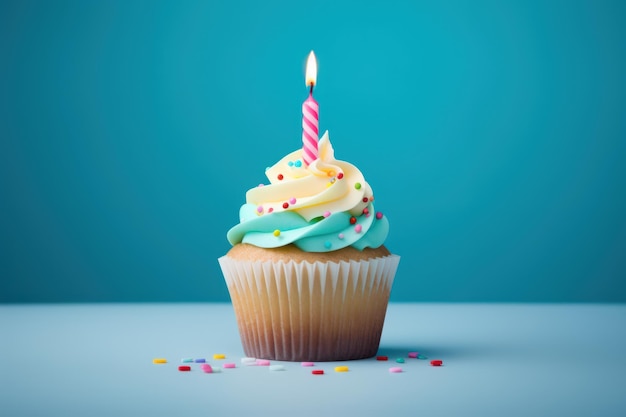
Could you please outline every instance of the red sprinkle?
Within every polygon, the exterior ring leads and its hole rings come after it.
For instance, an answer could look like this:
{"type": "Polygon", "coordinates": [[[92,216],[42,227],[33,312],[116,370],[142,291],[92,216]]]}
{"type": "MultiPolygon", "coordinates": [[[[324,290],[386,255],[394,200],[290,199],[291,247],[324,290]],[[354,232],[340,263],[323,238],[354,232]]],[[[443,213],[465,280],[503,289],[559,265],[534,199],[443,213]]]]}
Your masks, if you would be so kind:
{"type": "Polygon", "coordinates": [[[314,375],[323,375],[324,373],[324,371],[322,370],[313,370],[312,373],[314,375]]]}
{"type": "Polygon", "coordinates": [[[290,206],[289,205],[286,201],[285,204],[284,202],[282,206],[285,210],[286,209],[290,206]]]}
{"type": "Polygon", "coordinates": [[[273,208],[271,206],[268,210],[268,213],[272,213],[273,212],[273,208]]]}
{"type": "Polygon", "coordinates": [[[376,359],[378,361],[386,361],[388,360],[388,356],[377,356],[376,359]]]}
{"type": "Polygon", "coordinates": [[[366,203],[370,200],[366,197],[365,197],[361,200],[365,203],[366,203]]]}
{"type": "Polygon", "coordinates": [[[340,173],[337,174],[337,178],[340,179],[342,179],[344,175],[341,171],[340,173]]]}
{"type": "Polygon", "coordinates": [[[357,220],[354,216],[352,216],[349,221],[350,221],[350,224],[354,224],[358,221],[357,220]]]}
{"type": "Polygon", "coordinates": [[[186,366],[182,365],[178,367],[178,370],[181,371],[190,371],[191,369],[191,367],[190,366],[186,366]]]}
{"type": "Polygon", "coordinates": [[[284,177],[283,174],[278,174],[277,178],[279,179],[277,180],[283,180],[284,177]]]}
{"type": "Polygon", "coordinates": [[[443,362],[442,360],[431,360],[430,363],[433,366],[442,366],[443,362]]]}
{"type": "Polygon", "coordinates": [[[369,213],[369,211],[367,207],[363,209],[363,214],[368,215],[369,213]]]}

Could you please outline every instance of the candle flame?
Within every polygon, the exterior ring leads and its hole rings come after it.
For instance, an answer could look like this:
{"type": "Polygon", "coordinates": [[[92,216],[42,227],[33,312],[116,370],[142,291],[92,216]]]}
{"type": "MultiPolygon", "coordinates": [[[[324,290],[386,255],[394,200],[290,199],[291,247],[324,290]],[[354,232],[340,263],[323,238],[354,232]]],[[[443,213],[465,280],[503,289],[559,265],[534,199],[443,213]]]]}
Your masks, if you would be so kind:
{"type": "Polygon", "coordinates": [[[309,55],[307,60],[306,69],[305,82],[307,87],[311,87],[316,84],[317,72],[317,63],[315,55],[312,50],[309,55]]]}

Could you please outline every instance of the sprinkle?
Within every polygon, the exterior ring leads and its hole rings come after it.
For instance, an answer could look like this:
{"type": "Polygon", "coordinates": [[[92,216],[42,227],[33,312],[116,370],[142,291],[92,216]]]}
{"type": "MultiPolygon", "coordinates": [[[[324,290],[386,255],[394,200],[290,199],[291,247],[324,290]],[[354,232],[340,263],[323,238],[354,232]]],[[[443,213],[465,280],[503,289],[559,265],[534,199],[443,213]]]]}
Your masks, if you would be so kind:
{"type": "Polygon", "coordinates": [[[442,360],[431,360],[430,363],[433,366],[442,366],[443,362],[442,360]]]}
{"type": "Polygon", "coordinates": [[[241,359],[241,363],[245,365],[256,365],[256,358],[248,357],[244,357],[242,358],[241,359]]]}
{"type": "Polygon", "coordinates": [[[331,213],[330,211],[326,211],[323,213],[323,217],[327,218],[328,217],[332,214],[331,213]]]}
{"type": "Polygon", "coordinates": [[[349,220],[350,224],[355,224],[357,220],[356,217],[353,216],[349,218],[351,219],[349,220]]]}
{"type": "Polygon", "coordinates": [[[274,209],[271,207],[268,209],[268,213],[272,213],[274,209]]]}
{"type": "Polygon", "coordinates": [[[357,190],[361,189],[361,183],[357,182],[357,184],[356,182],[354,186],[357,190]]]}
{"type": "Polygon", "coordinates": [[[332,177],[334,177],[336,175],[335,171],[331,170],[327,172],[327,176],[332,177]]]}
{"type": "Polygon", "coordinates": [[[365,203],[367,203],[369,201],[368,197],[363,197],[362,201],[365,203]]]}
{"type": "Polygon", "coordinates": [[[408,355],[409,358],[417,358],[419,354],[418,352],[409,352],[408,355]]]}
{"type": "Polygon", "coordinates": [[[269,371],[286,371],[286,370],[285,366],[281,365],[270,365],[269,367],[269,371]]]}
{"type": "Polygon", "coordinates": [[[316,365],[312,362],[303,362],[302,361],[301,366],[306,367],[310,367],[316,365]]]}
{"type": "Polygon", "coordinates": [[[398,363],[405,363],[405,362],[404,358],[397,358],[396,361],[398,363]]]}
{"type": "Polygon", "coordinates": [[[361,233],[362,229],[362,225],[358,224],[355,227],[355,232],[357,233],[361,233]]]}
{"type": "Polygon", "coordinates": [[[213,373],[213,370],[210,364],[203,364],[201,367],[202,371],[205,373],[213,373]]]}
{"type": "Polygon", "coordinates": [[[178,367],[178,370],[184,372],[186,372],[191,371],[191,367],[189,366],[184,365],[186,366],[184,366],[182,365],[178,367]]]}
{"type": "Polygon", "coordinates": [[[377,212],[376,214],[376,218],[380,220],[380,218],[381,220],[383,216],[382,212],[377,212]]]}
{"type": "Polygon", "coordinates": [[[417,359],[425,360],[429,358],[428,357],[424,355],[420,354],[417,357],[417,359]]]}
{"type": "Polygon", "coordinates": [[[256,362],[257,365],[260,366],[270,366],[270,362],[269,360],[261,359],[257,359],[256,362]]]}
{"type": "Polygon", "coordinates": [[[369,199],[370,201],[374,201],[374,196],[370,196],[369,199]]]}
{"type": "Polygon", "coordinates": [[[294,165],[297,167],[301,167],[302,166],[302,162],[301,160],[297,160],[294,165]]]}
{"type": "Polygon", "coordinates": [[[154,359],[153,360],[153,364],[163,364],[167,363],[167,360],[164,358],[156,358],[154,359]]]}
{"type": "Polygon", "coordinates": [[[336,372],[347,372],[349,371],[349,367],[347,366],[338,366],[334,368],[336,372]]]}
{"type": "Polygon", "coordinates": [[[213,359],[219,360],[224,359],[226,358],[225,354],[214,354],[213,357],[213,359]]]}
{"type": "Polygon", "coordinates": [[[224,363],[223,366],[224,369],[229,369],[236,368],[236,367],[235,363],[224,363]]]}
{"type": "Polygon", "coordinates": [[[289,161],[288,164],[289,167],[292,167],[294,165],[293,161],[289,161]]]}
{"type": "Polygon", "coordinates": [[[369,216],[369,211],[367,207],[365,208],[364,208],[362,212],[367,216],[365,217],[369,216]]]}
{"type": "Polygon", "coordinates": [[[277,180],[283,180],[284,177],[283,174],[278,174],[277,178],[279,179],[277,180]]]}
{"type": "Polygon", "coordinates": [[[297,198],[293,197],[289,199],[289,203],[293,205],[294,204],[296,203],[296,199],[297,198]]]}
{"type": "Polygon", "coordinates": [[[324,244],[324,245],[326,249],[330,249],[332,245],[330,241],[326,241],[324,244]]]}
{"type": "Polygon", "coordinates": [[[280,236],[280,232],[281,234],[280,230],[276,229],[275,231],[274,229],[273,235],[277,237],[280,236]]]}
{"type": "Polygon", "coordinates": [[[390,369],[389,367],[389,372],[392,373],[400,373],[402,372],[402,368],[400,367],[391,367],[390,369]]]}
{"type": "Polygon", "coordinates": [[[344,239],[344,235],[343,233],[339,233],[338,236],[339,239],[342,240],[344,239]]]}
{"type": "Polygon", "coordinates": [[[257,186],[260,187],[264,187],[264,184],[261,183],[257,186]]]}
{"type": "Polygon", "coordinates": [[[195,363],[204,363],[207,361],[203,358],[197,358],[199,359],[195,359],[195,363]]]}
{"type": "Polygon", "coordinates": [[[257,208],[257,212],[259,213],[263,213],[264,209],[263,210],[263,206],[259,205],[257,208]]]}
{"type": "Polygon", "coordinates": [[[324,373],[324,371],[320,369],[316,370],[312,370],[312,374],[315,375],[323,375],[324,373]]]}
{"type": "Polygon", "coordinates": [[[286,202],[282,204],[283,209],[287,209],[289,207],[289,203],[286,202]]]}
{"type": "Polygon", "coordinates": [[[182,361],[180,362],[185,363],[193,363],[194,360],[191,358],[184,358],[180,360],[182,361]]]}
{"type": "Polygon", "coordinates": [[[378,361],[386,361],[388,360],[388,356],[377,356],[376,359],[378,361]]]}
{"type": "Polygon", "coordinates": [[[340,179],[342,179],[344,175],[341,171],[340,173],[337,174],[337,178],[340,179]]]}

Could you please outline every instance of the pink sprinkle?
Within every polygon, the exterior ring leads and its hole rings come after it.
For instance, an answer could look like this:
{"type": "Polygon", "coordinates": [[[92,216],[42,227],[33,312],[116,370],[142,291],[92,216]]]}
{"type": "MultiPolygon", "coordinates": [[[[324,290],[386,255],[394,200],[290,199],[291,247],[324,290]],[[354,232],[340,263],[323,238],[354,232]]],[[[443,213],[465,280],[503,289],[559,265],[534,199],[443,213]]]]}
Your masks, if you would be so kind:
{"type": "Polygon", "coordinates": [[[338,236],[339,239],[342,240],[344,239],[344,234],[342,233],[341,232],[338,236]]]}
{"type": "Polygon", "coordinates": [[[392,373],[400,373],[402,372],[402,368],[400,367],[391,367],[390,369],[389,367],[389,372],[392,373]]]}
{"type": "Polygon", "coordinates": [[[376,218],[380,220],[380,218],[381,220],[383,216],[382,212],[377,212],[376,214],[376,218]]]}
{"type": "Polygon", "coordinates": [[[313,362],[303,362],[302,361],[301,366],[306,367],[311,367],[315,365],[313,362]]]}
{"type": "Polygon", "coordinates": [[[293,197],[289,199],[289,203],[293,205],[294,204],[296,203],[296,199],[297,198],[293,197]]]}
{"type": "Polygon", "coordinates": [[[355,227],[355,232],[357,233],[361,233],[362,229],[362,225],[358,224],[355,227]]]}
{"type": "Polygon", "coordinates": [[[212,373],[213,371],[211,365],[207,364],[203,364],[201,367],[202,371],[206,373],[212,373]]]}
{"type": "Polygon", "coordinates": [[[325,218],[329,217],[331,213],[329,212],[331,211],[325,211],[323,214],[323,215],[325,218]]]}
{"type": "Polygon", "coordinates": [[[234,368],[236,367],[235,363],[224,363],[223,366],[223,368],[234,368]]]}
{"type": "Polygon", "coordinates": [[[262,359],[257,359],[256,362],[258,366],[269,366],[271,361],[262,359]]]}
{"type": "Polygon", "coordinates": [[[259,213],[263,213],[263,208],[260,204],[257,208],[257,212],[259,213]]]}
{"type": "Polygon", "coordinates": [[[268,213],[272,213],[274,209],[271,207],[268,209],[268,213]]]}
{"type": "Polygon", "coordinates": [[[419,354],[419,352],[409,352],[408,355],[409,358],[417,358],[419,354]]]}
{"type": "Polygon", "coordinates": [[[258,185],[258,187],[262,187],[265,185],[261,183],[261,184],[258,185]]]}

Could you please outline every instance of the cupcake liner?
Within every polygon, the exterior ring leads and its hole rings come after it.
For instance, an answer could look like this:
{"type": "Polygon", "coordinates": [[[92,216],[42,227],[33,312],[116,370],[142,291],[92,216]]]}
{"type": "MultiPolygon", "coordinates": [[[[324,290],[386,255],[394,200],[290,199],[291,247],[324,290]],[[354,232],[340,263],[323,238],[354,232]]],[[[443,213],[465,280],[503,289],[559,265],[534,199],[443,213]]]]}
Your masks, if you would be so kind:
{"type": "Polygon", "coordinates": [[[247,356],[266,359],[290,361],[329,361],[359,359],[374,356],[378,349],[391,288],[400,257],[395,254],[384,257],[358,261],[340,262],[299,262],[234,260],[225,255],[218,259],[233,303],[244,351],[247,356]]]}

